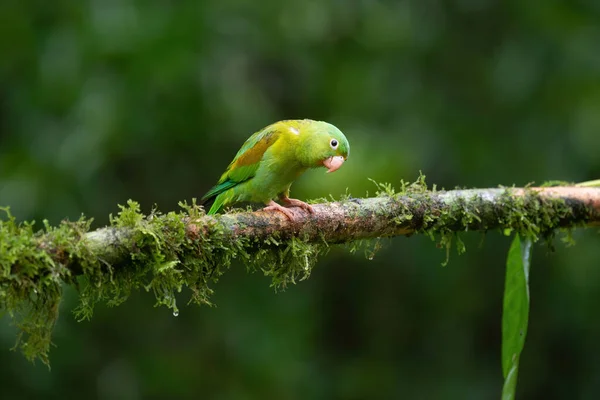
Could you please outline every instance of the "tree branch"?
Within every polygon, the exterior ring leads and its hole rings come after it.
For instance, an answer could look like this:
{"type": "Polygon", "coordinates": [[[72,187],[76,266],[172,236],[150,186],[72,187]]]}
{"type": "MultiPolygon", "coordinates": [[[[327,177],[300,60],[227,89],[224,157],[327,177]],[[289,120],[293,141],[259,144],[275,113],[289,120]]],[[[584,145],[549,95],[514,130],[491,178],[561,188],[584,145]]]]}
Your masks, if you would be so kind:
{"type": "MultiPolygon", "coordinates": [[[[481,189],[413,193],[370,198],[351,198],[344,201],[313,205],[316,213],[312,215],[296,209],[297,223],[292,223],[279,213],[256,212],[250,213],[226,214],[215,218],[216,222],[222,224],[232,236],[241,236],[263,240],[276,233],[286,239],[296,235],[308,241],[325,241],[329,243],[344,243],[356,240],[407,235],[429,229],[436,231],[447,230],[458,232],[470,230],[485,231],[500,228],[519,229],[530,224],[531,233],[545,232],[560,228],[588,225],[600,225],[600,188],[550,187],[551,188],[481,189]],[[541,217],[551,218],[553,221],[540,221],[541,217]]],[[[188,228],[192,233],[201,230],[207,219],[189,222],[188,228]]]]}
{"type": "Polygon", "coordinates": [[[64,222],[57,228],[46,226],[43,232],[35,232],[31,224],[17,224],[12,217],[0,221],[0,307],[9,313],[24,335],[20,345],[28,358],[40,357],[46,362],[52,328],[57,319],[62,283],[73,284],[79,288],[81,303],[75,314],[82,319],[91,318],[94,304],[99,301],[107,301],[109,305],[117,305],[126,299],[131,290],[141,287],[154,292],[158,303],[170,307],[177,314],[176,294],[185,286],[191,289],[191,302],[210,304],[211,284],[238,258],[250,268],[262,270],[278,288],[308,277],[319,255],[327,251],[329,244],[354,242],[359,240],[422,233],[438,238],[447,247],[459,232],[501,230],[505,233],[515,231],[534,240],[552,238],[557,229],[600,225],[600,188],[586,187],[507,188],[441,191],[427,191],[423,181],[404,186],[398,194],[390,186],[379,185],[380,192],[373,198],[346,198],[341,201],[314,205],[315,213],[310,215],[299,209],[293,209],[297,221],[291,223],[280,213],[259,211],[207,216],[199,206],[183,204],[184,211],[177,213],[142,215],[136,202],[129,202],[111,222],[111,226],[89,232],[91,221],[64,222]]]}

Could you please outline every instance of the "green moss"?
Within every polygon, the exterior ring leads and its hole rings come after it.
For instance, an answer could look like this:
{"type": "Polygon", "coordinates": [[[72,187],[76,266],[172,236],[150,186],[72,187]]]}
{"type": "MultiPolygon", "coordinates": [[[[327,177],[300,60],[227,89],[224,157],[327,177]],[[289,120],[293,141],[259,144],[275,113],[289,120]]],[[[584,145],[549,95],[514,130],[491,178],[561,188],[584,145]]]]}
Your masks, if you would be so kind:
{"type": "Polygon", "coordinates": [[[129,228],[132,233],[124,247],[134,249],[126,269],[111,265],[105,266],[111,273],[99,275],[99,279],[89,279],[94,274],[88,274],[80,278],[85,285],[81,293],[82,302],[76,311],[77,317],[88,319],[92,316],[93,306],[100,301],[106,301],[108,305],[115,306],[126,300],[132,290],[143,288],[156,296],[156,306],[165,306],[171,309],[174,315],[178,315],[179,311],[175,296],[181,292],[184,286],[189,287],[192,293],[190,302],[211,305],[209,298],[212,293],[209,284],[217,281],[239,251],[235,245],[227,244],[223,239],[223,228],[216,224],[208,227],[204,235],[195,235],[192,240],[186,231],[186,220],[195,219],[204,215],[202,208],[195,204],[180,203],[183,212],[162,214],[155,209],[145,218],[141,213],[138,203],[130,201],[126,207],[122,207],[117,217],[111,219],[111,226],[117,228],[129,228]]]}
{"type": "MultiPolygon", "coordinates": [[[[571,213],[571,208],[561,199],[543,198],[532,189],[527,188],[525,196],[514,196],[510,187],[506,189],[495,204],[483,201],[475,195],[470,199],[458,196],[442,203],[436,195],[437,189],[428,190],[424,175],[421,173],[414,183],[401,182],[400,189],[397,193],[391,185],[374,182],[377,188],[376,196],[397,199],[401,212],[394,218],[394,222],[400,225],[409,225],[416,233],[426,235],[436,242],[438,247],[446,250],[446,257],[442,264],[446,266],[453,246],[459,255],[466,251],[466,247],[460,236],[462,230],[467,231],[472,227],[483,233],[502,225],[505,234],[517,233],[534,241],[543,240],[550,246],[555,235],[559,230],[559,222],[571,213]],[[496,215],[497,220],[482,220],[481,215],[496,215]]],[[[564,182],[553,182],[548,185],[561,184],[564,182]]],[[[568,242],[570,236],[563,240],[568,242]]]]}
{"type": "Polygon", "coordinates": [[[376,189],[375,195],[378,197],[392,197],[396,196],[396,192],[394,188],[391,183],[380,183],[370,178],[368,178],[376,187],[377,191],[376,189]]]}
{"type": "Polygon", "coordinates": [[[547,187],[566,186],[570,186],[574,184],[574,183],[566,181],[556,180],[548,180],[550,181],[546,181],[541,184],[540,187],[547,187]]]}
{"type": "MultiPolygon", "coordinates": [[[[90,319],[97,302],[105,302],[110,306],[116,306],[126,300],[132,291],[141,288],[153,293],[156,298],[156,305],[169,307],[176,316],[180,312],[175,297],[186,285],[191,291],[190,302],[211,305],[209,298],[212,293],[209,283],[216,282],[236,257],[251,260],[246,250],[247,241],[240,239],[233,242],[225,237],[224,228],[218,224],[207,225],[204,234],[188,235],[186,231],[186,220],[204,215],[203,209],[195,204],[182,204],[183,212],[162,214],[154,209],[147,217],[142,214],[138,203],[129,201],[115,217],[111,216],[109,229],[114,229],[115,234],[125,228],[129,234],[119,236],[112,245],[132,250],[126,263],[114,264],[97,256],[86,235],[92,221],[83,218],[74,223],[65,221],[54,229],[44,222],[45,230],[35,231],[33,223],[17,224],[7,208],[3,210],[7,218],[0,219],[0,307],[9,313],[13,322],[20,330],[17,345],[29,359],[39,358],[47,364],[51,333],[58,316],[58,307],[62,294],[61,287],[63,283],[76,285],[80,294],[80,302],[74,313],[79,320],[90,319]]],[[[293,248],[290,258],[304,254],[298,245],[293,248]]],[[[281,280],[286,281],[286,273],[280,272],[281,280]]],[[[314,256],[309,259],[314,265],[314,256]]]]}
{"type": "Polygon", "coordinates": [[[345,243],[344,245],[352,255],[360,252],[364,254],[365,258],[369,260],[373,260],[378,252],[383,248],[383,238],[375,238],[371,239],[366,239],[354,241],[345,243]]]}
{"type": "Polygon", "coordinates": [[[252,256],[245,257],[244,261],[250,271],[261,270],[265,276],[270,277],[272,282],[271,286],[278,290],[283,290],[290,284],[294,284],[309,277],[320,255],[324,255],[329,251],[329,247],[325,244],[319,243],[310,243],[304,239],[292,237],[289,241],[278,241],[276,237],[272,237],[261,244],[255,242],[257,251],[252,253],[252,256]]]}
{"type": "Polygon", "coordinates": [[[0,218],[0,308],[9,314],[13,322],[20,330],[15,348],[20,348],[28,359],[40,358],[44,363],[48,364],[48,352],[51,342],[51,333],[57,318],[63,282],[73,283],[72,271],[68,267],[72,256],[85,258],[87,254],[85,247],[78,243],[78,239],[89,229],[91,221],[83,218],[76,222],[63,221],[57,228],[50,227],[47,221],[43,221],[44,229],[36,231],[33,222],[18,224],[7,208],[1,208],[4,217],[0,218]]]}
{"type": "Polygon", "coordinates": [[[541,197],[533,190],[527,189],[525,196],[512,196],[513,189],[507,188],[502,195],[497,206],[501,208],[502,212],[499,221],[506,228],[516,232],[522,237],[529,238],[535,242],[541,239],[549,241],[554,237],[560,221],[566,217],[572,212],[570,207],[561,199],[550,199],[541,197]]]}

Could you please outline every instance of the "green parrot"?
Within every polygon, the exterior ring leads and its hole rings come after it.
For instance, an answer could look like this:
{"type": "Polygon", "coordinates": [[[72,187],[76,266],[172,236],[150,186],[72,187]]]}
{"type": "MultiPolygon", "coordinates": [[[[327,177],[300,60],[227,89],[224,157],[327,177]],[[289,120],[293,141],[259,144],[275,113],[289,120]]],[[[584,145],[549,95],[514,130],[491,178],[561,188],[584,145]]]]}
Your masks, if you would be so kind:
{"type": "Polygon", "coordinates": [[[294,221],[294,215],[287,207],[298,207],[314,214],[313,208],[303,201],[289,198],[290,187],[295,180],[309,168],[325,167],[331,173],[340,168],[349,155],[349,144],[343,133],[333,125],[326,122],[305,119],[279,121],[255,133],[244,143],[215,186],[202,197],[201,202],[206,209],[211,204],[208,214],[214,214],[220,211],[223,207],[240,202],[249,202],[262,203],[267,206],[262,210],[278,211],[284,214],[289,220],[294,221]],[[275,202],[276,197],[284,206],[275,202]]]}

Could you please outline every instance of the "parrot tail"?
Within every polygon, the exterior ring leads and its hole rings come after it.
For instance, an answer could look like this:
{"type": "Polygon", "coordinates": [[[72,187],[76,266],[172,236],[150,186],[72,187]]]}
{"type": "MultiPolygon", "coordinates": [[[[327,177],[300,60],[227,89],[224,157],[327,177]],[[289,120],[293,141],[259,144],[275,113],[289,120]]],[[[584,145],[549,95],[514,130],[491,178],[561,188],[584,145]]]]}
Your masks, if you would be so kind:
{"type": "Polygon", "coordinates": [[[210,215],[218,213],[223,207],[232,202],[233,198],[233,193],[230,189],[236,185],[229,181],[217,185],[207,192],[201,199],[200,203],[206,211],[208,208],[207,214],[210,215]]]}
{"type": "Polygon", "coordinates": [[[209,198],[202,198],[200,202],[200,206],[201,204],[209,215],[212,214],[217,213],[215,212],[211,212],[211,211],[216,200],[216,196],[213,196],[209,198]]]}

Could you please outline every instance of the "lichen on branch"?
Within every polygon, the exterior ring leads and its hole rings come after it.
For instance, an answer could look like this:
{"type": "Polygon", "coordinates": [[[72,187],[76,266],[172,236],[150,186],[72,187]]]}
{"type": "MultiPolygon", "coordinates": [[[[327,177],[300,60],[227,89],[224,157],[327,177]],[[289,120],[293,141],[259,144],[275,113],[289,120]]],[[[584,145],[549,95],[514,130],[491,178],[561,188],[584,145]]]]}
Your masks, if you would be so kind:
{"type": "Polygon", "coordinates": [[[574,186],[456,190],[446,191],[428,190],[422,176],[413,184],[402,183],[398,192],[389,185],[378,184],[377,197],[365,198],[344,197],[340,201],[314,204],[314,215],[295,209],[296,221],[291,222],[279,213],[238,211],[208,217],[197,204],[180,203],[181,211],[163,214],[154,209],[149,215],[142,214],[138,203],[130,201],[110,221],[110,226],[90,231],[92,220],[83,217],[75,222],[65,221],[53,228],[45,220],[43,229],[37,230],[32,223],[18,223],[7,209],[2,209],[5,216],[0,218],[0,309],[8,314],[20,330],[17,345],[29,359],[39,358],[47,364],[52,330],[57,319],[63,284],[72,285],[79,291],[80,302],[74,313],[78,319],[91,319],[95,303],[104,302],[112,306],[125,302],[131,292],[141,288],[154,293],[158,305],[168,306],[177,315],[176,294],[188,287],[191,303],[209,304],[213,285],[236,259],[250,270],[259,270],[271,278],[273,287],[280,288],[308,277],[319,256],[327,252],[332,244],[352,243],[384,237],[418,234],[427,234],[448,250],[454,241],[459,251],[464,250],[459,232],[498,230],[505,234],[516,232],[525,237],[550,240],[558,229],[600,224],[600,188],[574,186]]]}

